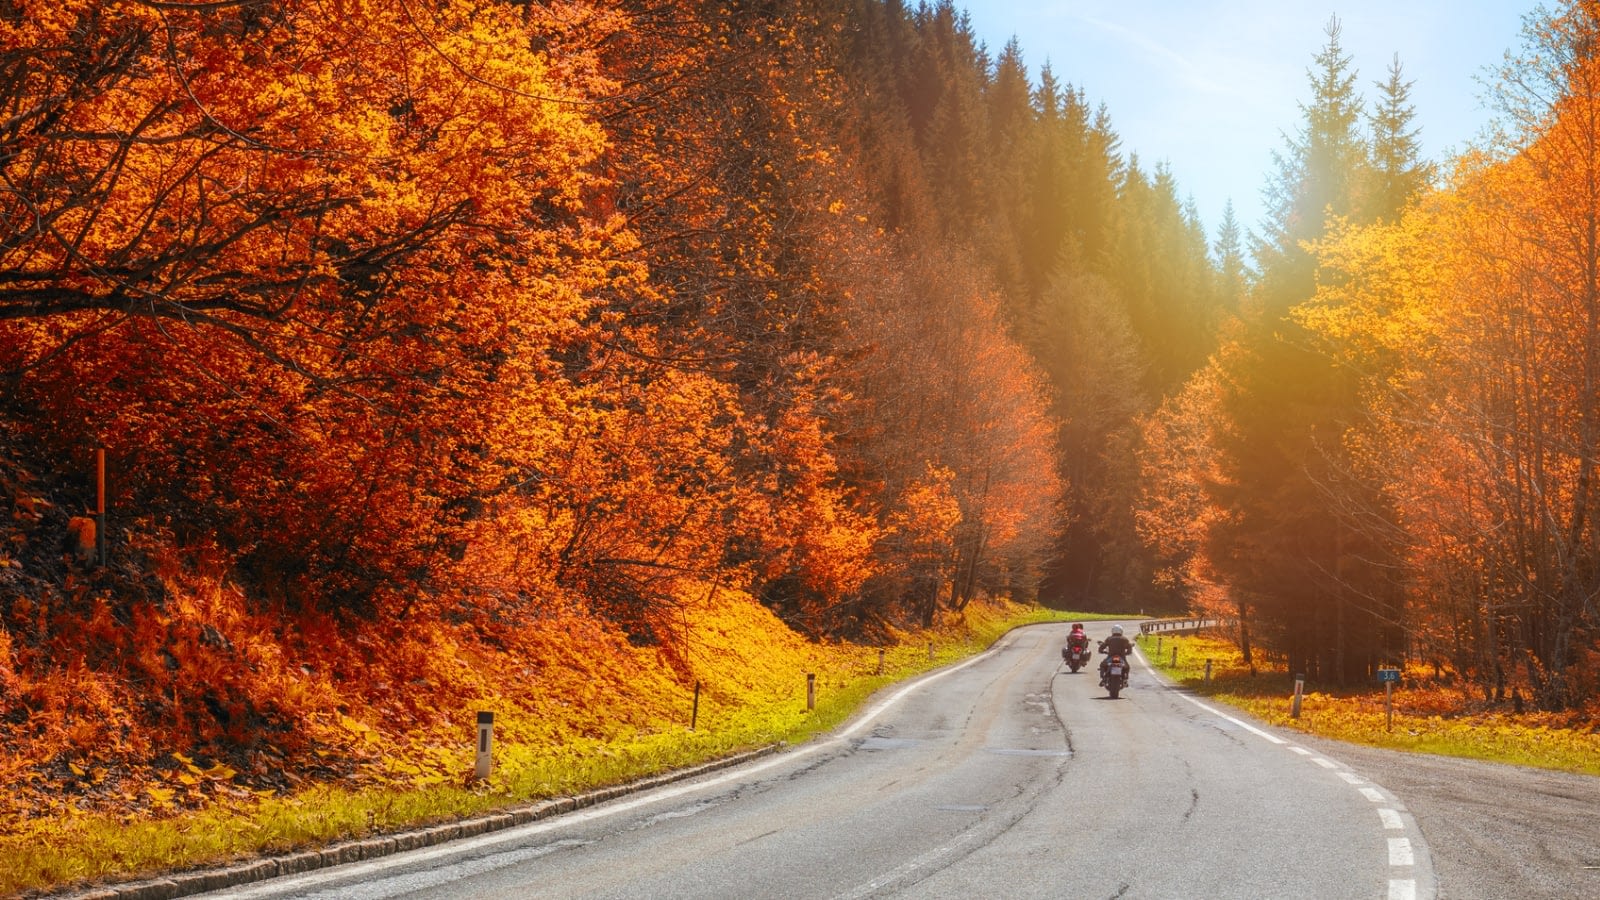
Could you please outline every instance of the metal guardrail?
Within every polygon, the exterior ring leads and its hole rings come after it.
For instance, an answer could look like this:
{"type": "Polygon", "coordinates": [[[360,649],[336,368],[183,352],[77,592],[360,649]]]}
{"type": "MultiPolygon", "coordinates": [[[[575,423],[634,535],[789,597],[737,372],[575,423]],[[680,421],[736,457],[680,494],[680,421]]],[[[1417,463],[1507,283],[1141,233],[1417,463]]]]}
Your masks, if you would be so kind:
{"type": "Polygon", "coordinates": [[[1193,632],[1208,628],[1220,627],[1227,624],[1229,620],[1217,618],[1188,618],[1184,619],[1165,619],[1151,620],[1140,623],[1141,634],[1183,632],[1193,632]]]}

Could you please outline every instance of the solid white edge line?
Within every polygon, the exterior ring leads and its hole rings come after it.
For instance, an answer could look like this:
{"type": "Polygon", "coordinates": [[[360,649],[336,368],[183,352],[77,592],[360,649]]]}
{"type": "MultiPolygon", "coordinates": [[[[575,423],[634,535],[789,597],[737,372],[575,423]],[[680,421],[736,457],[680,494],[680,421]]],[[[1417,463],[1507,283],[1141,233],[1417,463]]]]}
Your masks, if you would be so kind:
{"type": "Polygon", "coordinates": [[[358,864],[346,864],[286,878],[269,879],[247,888],[228,890],[212,895],[239,898],[274,895],[354,876],[362,876],[400,866],[425,862],[471,850],[516,841],[562,827],[598,819],[754,775],[771,768],[843,743],[912,691],[983,660],[1004,648],[999,641],[993,647],[962,662],[921,677],[903,687],[870,709],[858,719],[832,736],[747,765],[735,767],[708,779],[645,792],[633,798],[614,801],[468,839],[452,841],[427,849],[394,854],[358,864]]]}
{"type": "Polygon", "coordinates": [[[1289,742],[1250,724],[1199,701],[1185,694],[1175,692],[1175,695],[1207,712],[1232,723],[1274,744],[1285,745],[1289,742]]]}
{"type": "MultiPolygon", "coordinates": [[[[1287,741],[1264,731],[1180,692],[1174,691],[1175,695],[1205,711],[1234,724],[1274,744],[1289,745],[1287,741]]],[[[1388,838],[1389,860],[1391,866],[1415,866],[1414,852],[1409,838],[1388,838]]],[[[1416,883],[1414,879],[1389,879],[1389,900],[1416,900],[1416,883]]],[[[1381,809],[1380,816],[1386,829],[1404,828],[1396,810],[1381,809]]],[[[1358,787],[1363,796],[1375,803],[1388,802],[1383,794],[1373,787],[1358,787]]],[[[1339,772],[1340,777],[1352,785],[1362,784],[1364,780],[1350,772],[1339,772]]],[[[1335,769],[1339,765],[1325,758],[1316,757],[1312,761],[1326,768],[1335,769]]],[[[1286,749],[1304,756],[1313,756],[1312,751],[1292,745],[1286,749]]],[[[1148,661],[1136,650],[1136,655],[1148,666],[1148,661]]]]}

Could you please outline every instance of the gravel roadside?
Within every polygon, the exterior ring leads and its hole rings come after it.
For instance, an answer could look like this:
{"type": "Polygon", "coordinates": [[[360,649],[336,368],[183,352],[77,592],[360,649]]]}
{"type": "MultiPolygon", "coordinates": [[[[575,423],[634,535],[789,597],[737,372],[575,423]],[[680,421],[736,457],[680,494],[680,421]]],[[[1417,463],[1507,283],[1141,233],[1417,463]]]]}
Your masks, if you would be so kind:
{"type": "Polygon", "coordinates": [[[1300,735],[1296,741],[1341,761],[1386,787],[1404,802],[1421,829],[1431,851],[1441,898],[1448,900],[1505,900],[1509,898],[1600,898],[1600,778],[1466,759],[1391,751],[1300,735]]]}

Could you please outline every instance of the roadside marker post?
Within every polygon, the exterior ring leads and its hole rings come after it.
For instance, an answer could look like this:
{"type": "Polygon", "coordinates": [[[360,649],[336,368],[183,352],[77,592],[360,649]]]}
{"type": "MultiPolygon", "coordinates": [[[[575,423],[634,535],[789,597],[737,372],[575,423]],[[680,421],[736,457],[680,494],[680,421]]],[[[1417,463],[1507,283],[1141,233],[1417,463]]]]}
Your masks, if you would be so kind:
{"type": "Polygon", "coordinates": [[[1392,731],[1392,722],[1393,716],[1392,697],[1393,687],[1400,679],[1401,673],[1398,668],[1384,667],[1377,670],[1378,680],[1384,684],[1385,692],[1386,731],[1392,731]]]}
{"type": "Polygon", "coordinates": [[[477,713],[477,731],[478,735],[475,768],[475,779],[480,782],[488,780],[492,766],[492,752],[493,712],[481,711],[477,713]]]}
{"type": "Polygon", "coordinates": [[[1176,668],[1178,657],[1178,648],[1175,643],[1171,653],[1171,667],[1176,668]]]}
{"type": "Polygon", "coordinates": [[[1211,680],[1212,668],[1212,660],[1208,657],[1205,661],[1205,665],[1204,682],[1209,684],[1211,680]]]}
{"type": "Polygon", "coordinates": [[[1291,718],[1299,719],[1301,712],[1304,683],[1304,674],[1297,674],[1295,680],[1291,712],[1291,718]]]}
{"type": "Polygon", "coordinates": [[[807,685],[807,710],[810,711],[814,710],[816,693],[815,688],[815,679],[816,677],[814,673],[807,673],[806,679],[807,685]]]}
{"type": "Polygon", "coordinates": [[[96,451],[96,483],[97,489],[95,542],[96,562],[103,569],[106,565],[106,534],[107,530],[106,499],[106,449],[100,446],[96,451]]]}
{"type": "Polygon", "coordinates": [[[879,648],[878,655],[878,661],[877,674],[882,675],[883,673],[885,656],[885,652],[884,648],[879,648]]]}
{"type": "Polygon", "coordinates": [[[690,731],[695,731],[697,723],[698,709],[700,698],[701,683],[697,680],[694,686],[693,703],[691,717],[690,731]]]}

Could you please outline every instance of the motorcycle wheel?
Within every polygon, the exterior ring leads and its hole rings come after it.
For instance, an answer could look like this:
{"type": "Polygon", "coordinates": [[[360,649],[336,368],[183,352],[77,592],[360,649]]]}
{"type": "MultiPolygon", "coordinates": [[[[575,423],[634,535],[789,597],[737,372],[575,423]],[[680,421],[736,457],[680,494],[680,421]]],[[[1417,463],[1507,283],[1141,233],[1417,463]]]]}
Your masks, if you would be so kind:
{"type": "Polygon", "coordinates": [[[1077,673],[1081,667],[1081,664],[1074,662],[1068,663],[1069,668],[1072,673],[1077,673]]]}
{"type": "Polygon", "coordinates": [[[1109,695],[1111,699],[1118,699],[1121,688],[1121,685],[1117,683],[1113,683],[1108,686],[1109,695]]]}

